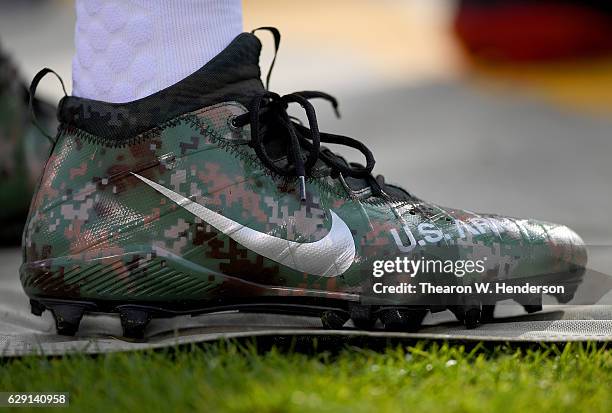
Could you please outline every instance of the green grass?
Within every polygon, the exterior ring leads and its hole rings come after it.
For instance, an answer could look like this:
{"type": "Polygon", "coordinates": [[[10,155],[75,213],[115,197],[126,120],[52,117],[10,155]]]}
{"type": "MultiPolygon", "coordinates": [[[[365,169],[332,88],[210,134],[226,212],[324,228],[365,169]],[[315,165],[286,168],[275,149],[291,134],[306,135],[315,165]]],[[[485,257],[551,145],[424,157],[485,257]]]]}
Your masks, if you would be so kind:
{"type": "Polygon", "coordinates": [[[302,411],[325,412],[504,412],[509,411],[534,412],[609,412],[612,407],[612,351],[592,345],[547,346],[532,350],[504,346],[493,348],[478,346],[471,350],[458,346],[420,343],[412,347],[391,347],[381,353],[347,346],[337,354],[321,353],[310,355],[276,350],[260,351],[233,343],[222,343],[173,352],[141,352],[114,354],[97,357],[72,356],[61,359],[30,358],[3,362],[0,366],[0,391],[68,391],[71,395],[71,407],[86,412],[167,412],[180,411],[293,412],[302,411]]]}

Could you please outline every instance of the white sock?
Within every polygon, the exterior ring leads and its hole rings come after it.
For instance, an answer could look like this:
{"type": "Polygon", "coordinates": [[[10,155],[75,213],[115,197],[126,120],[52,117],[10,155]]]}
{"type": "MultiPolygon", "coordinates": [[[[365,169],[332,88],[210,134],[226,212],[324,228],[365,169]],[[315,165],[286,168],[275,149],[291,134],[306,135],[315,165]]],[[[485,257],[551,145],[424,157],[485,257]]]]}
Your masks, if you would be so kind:
{"type": "Polygon", "coordinates": [[[242,15],[241,0],[76,0],[77,15],[75,33],[76,54],[73,59],[73,95],[81,97],[115,103],[132,101],[152,94],[174,84],[200,68],[228,45],[242,30],[242,15]]]}

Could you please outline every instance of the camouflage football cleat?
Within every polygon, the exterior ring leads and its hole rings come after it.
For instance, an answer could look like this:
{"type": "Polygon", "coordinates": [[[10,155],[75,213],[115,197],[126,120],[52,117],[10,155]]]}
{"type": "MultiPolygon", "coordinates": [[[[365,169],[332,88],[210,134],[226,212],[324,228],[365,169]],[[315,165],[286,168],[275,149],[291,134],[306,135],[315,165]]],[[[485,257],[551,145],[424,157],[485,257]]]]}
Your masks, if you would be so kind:
{"type": "MultiPolygon", "coordinates": [[[[587,256],[581,239],[565,226],[474,213],[432,205],[371,175],[375,159],[365,146],[352,138],[320,132],[310,99],[319,98],[338,106],[334,98],[320,92],[302,92],[281,96],[264,89],[258,64],[261,43],[253,34],[242,34],[203,68],[173,86],[140,100],[122,105],[65,96],[59,105],[60,131],[31,208],[24,235],[24,262],[19,273],[35,314],[52,310],[60,333],[75,334],[84,312],[119,313],[127,337],[141,338],[150,318],[228,310],[278,312],[320,316],[324,327],[340,328],[350,319],[357,328],[372,328],[380,321],[386,329],[417,329],[427,312],[450,309],[471,328],[489,316],[496,302],[513,296],[497,290],[487,295],[466,288],[480,281],[511,286],[526,281],[538,286],[554,279],[567,288],[556,293],[561,300],[569,300],[580,280],[587,256]],[[346,145],[363,152],[367,165],[349,163],[320,144],[325,142],[346,145]],[[293,102],[305,109],[307,127],[291,118],[285,109],[293,102]],[[434,270],[405,272],[408,260],[412,264],[434,262],[434,270]]],[[[531,311],[539,309],[541,294],[531,292],[518,298],[531,311]]],[[[272,29],[278,45],[279,33],[272,29]]]]}
{"type": "MultiPolygon", "coordinates": [[[[16,68],[9,58],[0,49],[0,206],[0,245],[19,245],[23,228],[34,189],[42,173],[44,165],[49,155],[50,146],[48,141],[31,123],[28,111],[28,91],[21,81],[16,68]]],[[[52,106],[37,100],[33,103],[39,120],[51,129],[55,123],[55,110],[52,106]]]]}

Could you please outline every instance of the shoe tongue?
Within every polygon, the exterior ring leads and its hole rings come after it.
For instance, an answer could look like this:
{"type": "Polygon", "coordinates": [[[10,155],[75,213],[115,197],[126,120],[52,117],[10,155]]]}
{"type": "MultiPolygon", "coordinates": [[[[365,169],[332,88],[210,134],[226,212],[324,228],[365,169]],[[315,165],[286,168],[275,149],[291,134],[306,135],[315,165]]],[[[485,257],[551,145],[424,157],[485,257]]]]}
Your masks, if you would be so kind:
{"type": "Polygon", "coordinates": [[[260,78],[259,57],[261,49],[261,43],[257,37],[249,33],[241,33],[226,48],[200,69],[177,83],[152,95],[135,101],[124,103],[111,103],[70,96],[65,97],[59,102],[58,117],[60,122],[72,125],[96,136],[115,141],[125,140],[155,127],[180,115],[222,102],[237,101],[246,105],[254,95],[265,90],[260,78]]]}

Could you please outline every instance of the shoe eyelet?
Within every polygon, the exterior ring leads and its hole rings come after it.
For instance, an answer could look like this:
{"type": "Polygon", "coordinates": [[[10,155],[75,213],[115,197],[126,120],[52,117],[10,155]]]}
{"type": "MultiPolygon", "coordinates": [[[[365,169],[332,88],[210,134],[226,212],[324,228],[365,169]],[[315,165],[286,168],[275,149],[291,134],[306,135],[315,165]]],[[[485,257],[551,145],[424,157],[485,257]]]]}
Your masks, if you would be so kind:
{"type": "Polygon", "coordinates": [[[231,115],[233,116],[228,117],[227,121],[229,129],[233,131],[237,131],[241,129],[242,128],[235,124],[236,115],[235,117],[235,115],[231,115]]]}

